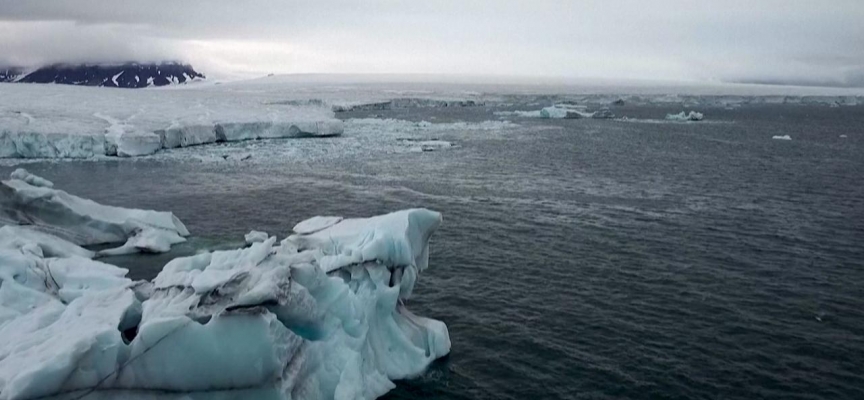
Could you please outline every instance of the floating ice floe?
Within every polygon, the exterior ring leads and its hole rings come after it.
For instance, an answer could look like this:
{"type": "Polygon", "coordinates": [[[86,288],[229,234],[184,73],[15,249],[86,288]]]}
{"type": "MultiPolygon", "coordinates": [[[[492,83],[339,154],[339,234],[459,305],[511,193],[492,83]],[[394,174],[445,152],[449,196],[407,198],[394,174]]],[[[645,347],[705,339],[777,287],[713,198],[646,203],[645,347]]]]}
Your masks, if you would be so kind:
{"type": "Polygon", "coordinates": [[[773,137],[772,135],[772,139],[781,140],[792,140],[791,136],[787,135],[774,135],[773,137]]]}
{"type": "MultiPolygon", "coordinates": [[[[0,370],[0,399],[31,399],[55,396],[62,398],[188,398],[373,399],[394,388],[394,380],[418,376],[436,359],[450,353],[450,339],[445,323],[417,316],[405,308],[419,273],[428,267],[428,240],[441,221],[441,214],[423,209],[411,209],[371,218],[342,220],[309,234],[295,233],[278,244],[274,236],[243,249],[212,252],[171,260],[152,282],[133,282],[126,277],[126,270],[78,256],[48,257],[38,251],[38,243],[18,247],[0,246],[0,370]]],[[[319,219],[304,225],[319,227],[325,224],[319,219]]]]}
{"type": "Polygon", "coordinates": [[[691,111],[687,113],[683,111],[677,114],[669,114],[666,116],[666,120],[675,121],[702,121],[704,117],[703,114],[695,111],[691,111]]]}
{"type": "Polygon", "coordinates": [[[560,119],[579,119],[583,118],[606,119],[611,119],[615,117],[611,111],[605,108],[597,111],[591,112],[586,111],[586,107],[566,103],[562,103],[547,107],[534,111],[497,111],[492,114],[499,116],[515,116],[527,118],[560,119]]]}
{"type": "Polygon", "coordinates": [[[127,254],[141,251],[152,252],[167,252],[171,245],[182,242],[189,233],[181,221],[169,212],[121,208],[103,205],[90,200],[81,198],[53,188],[53,183],[29,173],[23,169],[17,169],[0,186],[0,221],[7,221],[11,225],[25,225],[34,230],[47,233],[77,245],[88,245],[118,243],[126,243],[122,246],[114,249],[104,250],[100,253],[107,255],[127,254]]]}

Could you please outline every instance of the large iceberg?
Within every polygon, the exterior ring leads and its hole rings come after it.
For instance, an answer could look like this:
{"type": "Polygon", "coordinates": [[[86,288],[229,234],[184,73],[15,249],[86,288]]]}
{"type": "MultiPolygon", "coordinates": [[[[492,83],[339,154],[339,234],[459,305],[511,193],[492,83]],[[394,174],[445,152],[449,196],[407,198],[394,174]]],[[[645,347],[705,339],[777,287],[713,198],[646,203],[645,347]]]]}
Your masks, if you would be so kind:
{"type": "Polygon", "coordinates": [[[184,237],[190,234],[182,222],[170,212],[130,209],[103,205],[53,188],[52,182],[29,173],[23,169],[18,169],[11,174],[10,179],[0,182],[0,221],[10,225],[26,225],[34,231],[41,231],[77,245],[124,243],[121,247],[101,251],[105,255],[127,254],[141,251],[152,252],[167,252],[171,245],[185,241],[184,237]]]}
{"type": "Polygon", "coordinates": [[[16,245],[8,245],[0,229],[0,354],[0,399],[109,397],[138,398],[171,397],[218,398],[371,399],[382,395],[394,387],[393,381],[420,375],[432,361],[450,352],[449,330],[442,322],[414,315],[405,308],[419,274],[428,267],[428,240],[441,221],[441,214],[423,209],[412,209],[370,218],[354,219],[321,216],[299,223],[296,232],[280,242],[259,231],[249,248],[210,252],[171,260],[152,282],[133,282],[125,277],[126,270],[86,258],[68,242],[64,248],[42,236],[20,236],[16,245]]]}

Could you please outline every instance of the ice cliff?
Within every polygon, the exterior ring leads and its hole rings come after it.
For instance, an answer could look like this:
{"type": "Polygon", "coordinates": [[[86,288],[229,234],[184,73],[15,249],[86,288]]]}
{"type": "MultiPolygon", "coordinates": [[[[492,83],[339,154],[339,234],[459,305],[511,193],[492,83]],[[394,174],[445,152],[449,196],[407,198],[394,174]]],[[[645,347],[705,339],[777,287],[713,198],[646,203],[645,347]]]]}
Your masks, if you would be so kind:
{"type": "Polygon", "coordinates": [[[98,156],[114,156],[129,157],[147,155],[165,149],[221,142],[262,139],[312,137],[341,135],[344,126],[329,108],[322,105],[292,106],[271,102],[273,94],[261,95],[253,91],[227,90],[219,86],[191,87],[187,89],[124,90],[56,85],[32,85],[0,84],[0,158],[86,158],[98,156]]]}
{"type": "MultiPolygon", "coordinates": [[[[29,229],[15,226],[0,228],[0,399],[86,398],[187,398],[372,399],[394,388],[393,380],[416,376],[451,349],[448,331],[444,323],[412,314],[405,308],[419,274],[428,267],[428,240],[441,222],[441,214],[423,209],[411,209],[369,218],[316,217],[297,224],[295,232],[281,241],[260,231],[249,236],[250,246],[238,250],[208,252],[171,260],[151,282],[129,280],[124,269],[89,259],[85,249],[46,233],[34,231],[19,235],[3,229],[29,229]]],[[[32,190],[47,190],[47,186],[32,186],[32,190]]]]}

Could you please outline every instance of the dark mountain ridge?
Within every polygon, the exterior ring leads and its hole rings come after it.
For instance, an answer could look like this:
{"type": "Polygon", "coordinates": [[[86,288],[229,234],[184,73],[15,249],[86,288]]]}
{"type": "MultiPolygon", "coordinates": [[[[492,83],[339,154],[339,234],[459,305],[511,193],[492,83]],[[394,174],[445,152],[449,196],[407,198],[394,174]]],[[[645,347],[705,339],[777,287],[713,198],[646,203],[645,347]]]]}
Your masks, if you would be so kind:
{"type": "Polygon", "coordinates": [[[37,83],[48,83],[106,87],[131,88],[141,88],[153,86],[162,86],[187,83],[193,81],[206,79],[204,75],[195,70],[191,65],[173,62],[159,63],[135,63],[131,62],[120,64],[56,64],[41,67],[32,72],[25,74],[23,68],[14,67],[0,68],[0,82],[37,83]]]}

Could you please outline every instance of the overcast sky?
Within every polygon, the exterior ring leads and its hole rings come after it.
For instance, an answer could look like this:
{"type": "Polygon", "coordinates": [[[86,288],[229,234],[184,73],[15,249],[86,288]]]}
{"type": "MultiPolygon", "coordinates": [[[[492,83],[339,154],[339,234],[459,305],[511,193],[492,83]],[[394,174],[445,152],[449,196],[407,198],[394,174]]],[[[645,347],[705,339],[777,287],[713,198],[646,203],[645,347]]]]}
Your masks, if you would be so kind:
{"type": "Polygon", "coordinates": [[[204,0],[0,0],[0,65],[30,65],[59,62],[97,62],[183,60],[212,75],[284,73],[420,73],[512,75],[516,76],[707,81],[746,81],[864,86],[864,0],[686,0],[570,0],[482,0],[368,1],[204,0]]]}

